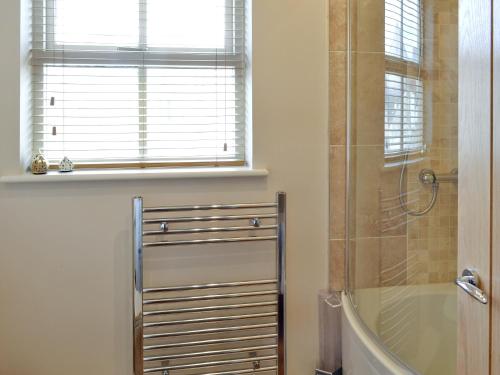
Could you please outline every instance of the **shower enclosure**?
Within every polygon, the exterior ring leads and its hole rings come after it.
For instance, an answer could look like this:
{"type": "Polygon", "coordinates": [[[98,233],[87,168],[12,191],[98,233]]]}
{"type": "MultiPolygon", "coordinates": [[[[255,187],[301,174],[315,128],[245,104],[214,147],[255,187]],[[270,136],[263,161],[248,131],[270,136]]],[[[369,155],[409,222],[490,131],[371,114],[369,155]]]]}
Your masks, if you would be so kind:
{"type": "MultiPolygon", "coordinates": [[[[479,286],[490,293],[491,239],[492,202],[490,186],[492,159],[490,143],[494,141],[493,134],[491,65],[494,43],[492,20],[495,5],[489,1],[451,0],[349,0],[348,5],[348,40],[347,141],[346,290],[343,300],[353,312],[365,333],[393,363],[394,373],[413,373],[429,375],[468,374],[488,374],[495,364],[488,359],[496,340],[490,341],[490,313],[486,295],[479,286]],[[456,281],[466,267],[473,269],[460,280],[456,281]],[[474,287],[473,275],[480,279],[474,287]],[[477,327],[468,327],[472,319],[477,327]]],[[[344,367],[350,374],[350,367],[356,365],[352,359],[344,358],[344,367]]]]}

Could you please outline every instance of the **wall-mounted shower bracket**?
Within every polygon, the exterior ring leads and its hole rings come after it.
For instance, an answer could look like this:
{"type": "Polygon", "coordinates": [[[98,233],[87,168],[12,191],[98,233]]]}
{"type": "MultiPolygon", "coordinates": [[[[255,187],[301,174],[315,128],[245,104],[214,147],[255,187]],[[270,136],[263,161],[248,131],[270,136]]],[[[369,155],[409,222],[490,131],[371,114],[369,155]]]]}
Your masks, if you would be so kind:
{"type": "Polygon", "coordinates": [[[437,174],[431,169],[422,169],[419,174],[419,181],[424,185],[431,185],[435,183],[454,183],[458,182],[458,169],[454,168],[447,174],[437,174]]]}
{"type": "Polygon", "coordinates": [[[422,169],[419,174],[419,180],[422,184],[426,185],[430,185],[434,184],[437,180],[436,176],[433,170],[429,169],[422,169]]]}

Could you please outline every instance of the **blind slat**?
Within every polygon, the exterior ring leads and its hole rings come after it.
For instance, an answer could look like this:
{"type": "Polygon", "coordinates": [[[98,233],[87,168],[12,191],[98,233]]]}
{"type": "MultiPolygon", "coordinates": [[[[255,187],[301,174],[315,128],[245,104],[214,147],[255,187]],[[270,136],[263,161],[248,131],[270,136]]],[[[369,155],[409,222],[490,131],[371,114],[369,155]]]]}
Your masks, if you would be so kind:
{"type": "Polygon", "coordinates": [[[385,0],[385,52],[387,56],[391,56],[403,60],[419,64],[421,59],[422,50],[421,45],[421,37],[422,29],[421,15],[422,13],[420,0],[411,1],[409,0],[385,0]]]}

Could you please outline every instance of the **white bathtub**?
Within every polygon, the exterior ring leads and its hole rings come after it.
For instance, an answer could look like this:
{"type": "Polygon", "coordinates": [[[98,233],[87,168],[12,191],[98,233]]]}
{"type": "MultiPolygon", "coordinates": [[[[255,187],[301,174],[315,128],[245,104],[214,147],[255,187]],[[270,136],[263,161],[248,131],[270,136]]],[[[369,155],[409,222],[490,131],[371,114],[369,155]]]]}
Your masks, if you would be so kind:
{"type": "Polygon", "coordinates": [[[363,289],[356,290],[354,298],[357,306],[356,311],[350,297],[343,293],[342,298],[343,311],[342,322],[342,357],[343,375],[408,375],[412,374],[433,375],[453,375],[456,371],[456,288],[452,283],[411,286],[403,286],[363,289]]]}

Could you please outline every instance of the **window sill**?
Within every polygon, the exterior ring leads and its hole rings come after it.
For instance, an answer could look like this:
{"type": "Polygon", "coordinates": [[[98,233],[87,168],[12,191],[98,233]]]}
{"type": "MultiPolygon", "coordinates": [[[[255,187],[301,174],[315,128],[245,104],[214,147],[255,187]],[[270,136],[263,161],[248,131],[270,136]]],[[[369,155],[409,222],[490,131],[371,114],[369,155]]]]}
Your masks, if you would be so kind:
{"type": "Polygon", "coordinates": [[[176,168],[168,169],[120,170],[80,170],[68,173],[60,173],[56,171],[51,171],[47,174],[43,175],[35,175],[28,173],[17,175],[9,175],[0,177],[0,182],[5,183],[73,182],[102,181],[148,180],[177,179],[221,178],[240,177],[263,177],[267,176],[269,172],[265,169],[256,169],[245,167],[219,167],[215,168],[176,168]]]}
{"type": "Polygon", "coordinates": [[[425,160],[425,157],[418,157],[416,158],[407,160],[406,163],[403,159],[399,159],[388,161],[387,158],[384,165],[384,169],[392,169],[401,168],[401,166],[405,165],[409,166],[410,165],[417,164],[425,160]]]}

